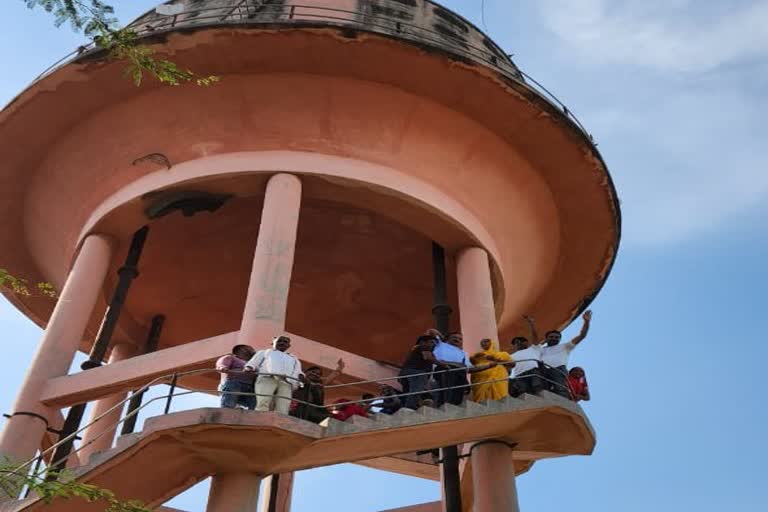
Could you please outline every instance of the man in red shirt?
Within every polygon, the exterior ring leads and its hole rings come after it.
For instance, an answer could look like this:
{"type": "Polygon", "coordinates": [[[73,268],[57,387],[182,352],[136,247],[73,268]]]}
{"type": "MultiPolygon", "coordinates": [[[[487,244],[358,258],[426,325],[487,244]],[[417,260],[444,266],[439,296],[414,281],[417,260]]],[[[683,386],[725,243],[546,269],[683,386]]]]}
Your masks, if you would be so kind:
{"type": "Polygon", "coordinates": [[[590,394],[584,370],[580,367],[574,367],[569,371],[568,378],[568,384],[571,394],[572,399],[577,402],[582,400],[586,401],[590,401],[590,394]]]}

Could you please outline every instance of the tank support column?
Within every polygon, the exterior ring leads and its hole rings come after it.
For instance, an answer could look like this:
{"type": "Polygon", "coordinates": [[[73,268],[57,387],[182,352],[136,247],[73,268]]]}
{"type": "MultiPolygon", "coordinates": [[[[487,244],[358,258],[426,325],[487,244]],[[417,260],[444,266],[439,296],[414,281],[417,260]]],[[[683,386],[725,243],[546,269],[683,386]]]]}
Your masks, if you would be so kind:
{"type": "Polygon", "coordinates": [[[457,282],[460,320],[464,342],[464,350],[470,354],[481,350],[480,340],[484,338],[498,340],[498,332],[488,255],[484,249],[476,247],[461,250],[457,257],[457,282]]]}
{"type": "MultiPolygon", "coordinates": [[[[87,423],[91,425],[85,432],[82,443],[83,448],[80,452],[80,460],[86,464],[92,455],[111,448],[117,429],[117,424],[121,417],[123,407],[117,407],[103,417],[94,424],[95,419],[104,414],[127,397],[127,393],[116,393],[95,402],[87,423]]],[[[130,343],[117,343],[113,347],[107,364],[115,363],[134,356],[137,352],[137,347],[130,343]]]]}
{"type": "Polygon", "coordinates": [[[95,233],[85,239],[55,306],[37,351],[30,365],[14,406],[12,415],[0,436],[0,454],[21,462],[33,457],[39,447],[49,422],[50,410],[40,402],[40,397],[44,386],[49,379],[67,374],[81,340],[94,307],[99,297],[112,255],[112,247],[107,237],[95,233]]]}
{"type": "Polygon", "coordinates": [[[223,473],[212,476],[206,512],[253,512],[257,510],[261,479],[258,475],[251,473],[223,473]]]}
{"type": "Polygon", "coordinates": [[[264,491],[265,495],[260,512],[288,512],[290,511],[294,477],[294,472],[272,475],[265,481],[264,491]]]}
{"type": "Polygon", "coordinates": [[[259,231],[238,342],[261,347],[273,337],[284,332],[288,296],[294,257],[301,199],[301,182],[296,176],[285,174],[277,174],[270,178],[267,184],[259,231]]]}
{"type": "Polygon", "coordinates": [[[519,512],[515,479],[515,473],[513,461],[513,447],[505,442],[492,440],[474,444],[471,450],[471,464],[474,493],[473,512],[519,512]]]}
{"type": "MultiPolygon", "coordinates": [[[[262,346],[272,338],[285,330],[287,303],[293,266],[302,192],[301,181],[295,176],[283,173],[272,176],[267,183],[257,242],[239,336],[239,343],[262,346]]],[[[290,505],[290,495],[292,488],[293,474],[271,475],[267,481],[268,492],[262,509],[271,512],[288,512],[290,505]]]]}

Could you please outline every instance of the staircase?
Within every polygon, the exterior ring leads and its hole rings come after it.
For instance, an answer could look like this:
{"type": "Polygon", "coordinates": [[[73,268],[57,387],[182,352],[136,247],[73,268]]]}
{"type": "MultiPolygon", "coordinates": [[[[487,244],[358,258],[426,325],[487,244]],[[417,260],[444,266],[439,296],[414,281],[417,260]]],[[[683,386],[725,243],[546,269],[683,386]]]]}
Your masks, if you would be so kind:
{"type": "MultiPolygon", "coordinates": [[[[294,471],[347,462],[353,462],[489,439],[500,439],[516,444],[515,470],[524,471],[536,460],[575,454],[589,455],[595,446],[595,436],[587,418],[577,404],[552,393],[544,392],[539,396],[528,395],[483,403],[468,401],[460,406],[447,404],[437,408],[423,407],[416,411],[402,409],[393,415],[377,414],[370,418],[355,416],[344,422],[328,419],[323,426],[271,412],[256,412],[232,409],[202,408],[151,418],[145,422],[143,431],[120,437],[116,447],[95,455],[87,465],[75,469],[75,475],[79,480],[112,490],[122,499],[137,499],[154,508],[210,475],[223,472],[246,471],[264,475],[294,471]]],[[[59,500],[47,505],[34,498],[7,504],[0,511],[93,512],[100,511],[99,505],[83,503],[79,500],[59,500]]]]}

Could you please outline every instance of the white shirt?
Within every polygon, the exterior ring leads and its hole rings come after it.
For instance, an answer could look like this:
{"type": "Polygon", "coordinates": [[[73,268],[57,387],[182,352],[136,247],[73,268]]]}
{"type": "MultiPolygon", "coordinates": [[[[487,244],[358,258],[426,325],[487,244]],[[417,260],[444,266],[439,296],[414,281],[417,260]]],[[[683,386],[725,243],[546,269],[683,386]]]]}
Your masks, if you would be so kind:
{"type": "Polygon", "coordinates": [[[542,353],[542,349],[540,345],[532,345],[525,349],[516,351],[512,355],[513,360],[517,364],[513,367],[514,375],[517,376],[527,371],[538,368],[538,364],[537,361],[541,361],[542,353]]]}
{"type": "Polygon", "coordinates": [[[251,368],[260,373],[279,375],[288,377],[287,381],[296,389],[299,385],[298,378],[301,372],[301,365],[297,358],[288,352],[284,352],[274,349],[265,349],[257,352],[246,364],[246,368],[251,368]]]}
{"type": "Polygon", "coordinates": [[[575,347],[574,342],[568,342],[564,344],[561,343],[553,346],[544,346],[542,352],[542,361],[548,366],[556,368],[562,366],[567,366],[569,356],[571,352],[575,347]]]}

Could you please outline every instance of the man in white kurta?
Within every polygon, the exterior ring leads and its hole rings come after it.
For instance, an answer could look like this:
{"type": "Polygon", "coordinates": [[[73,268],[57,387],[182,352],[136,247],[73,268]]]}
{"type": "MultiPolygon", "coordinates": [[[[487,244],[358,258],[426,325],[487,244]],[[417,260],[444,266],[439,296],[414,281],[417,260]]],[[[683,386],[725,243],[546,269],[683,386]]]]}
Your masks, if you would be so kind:
{"type": "Polygon", "coordinates": [[[255,411],[268,411],[272,409],[281,414],[288,415],[293,390],[298,388],[301,365],[298,359],[287,351],[290,346],[290,339],[286,336],[279,336],[273,340],[273,348],[259,351],[246,363],[245,370],[259,372],[255,383],[256,403],[255,411]]]}

